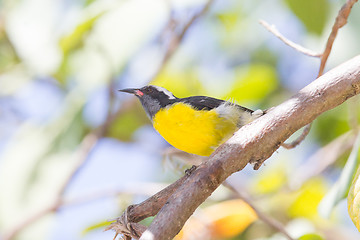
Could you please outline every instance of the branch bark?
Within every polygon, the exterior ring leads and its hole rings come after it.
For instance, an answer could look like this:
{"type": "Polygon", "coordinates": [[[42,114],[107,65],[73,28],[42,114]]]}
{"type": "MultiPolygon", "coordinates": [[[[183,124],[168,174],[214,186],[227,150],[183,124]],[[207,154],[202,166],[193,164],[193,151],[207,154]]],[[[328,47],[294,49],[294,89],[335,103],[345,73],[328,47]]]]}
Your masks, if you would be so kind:
{"type": "Polygon", "coordinates": [[[339,105],[351,97],[360,92],[360,56],[357,56],[323,75],[319,78],[304,88],[297,94],[290,99],[272,109],[264,116],[243,127],[230,139],[216,150],[211,156],[208,161],[200,165],[184,182],[167,201],[144,234],[139,238],[143,240],[155,239],[159,240],[172,239],[181,229],[187,220],[201,203],[205,201],[218,186],[229,176],[233,173],[241,170],[249,163],[255,163],[254,169],[258,169],[266,159],[270,157],[287,138],[297,130],[311,122],[324,112],[329,110],[339,105]]]}

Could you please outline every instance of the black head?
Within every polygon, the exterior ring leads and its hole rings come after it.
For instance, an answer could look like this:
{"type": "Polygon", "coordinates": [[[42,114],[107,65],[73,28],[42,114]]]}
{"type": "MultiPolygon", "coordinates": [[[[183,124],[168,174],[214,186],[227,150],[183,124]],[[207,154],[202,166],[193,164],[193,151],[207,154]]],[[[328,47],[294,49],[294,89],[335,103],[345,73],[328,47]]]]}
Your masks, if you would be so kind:
{"type": "Polygon", "coordinates": [[[118,91],[120,91],[133,94],[137,96],[150,119],[152,119],[155,114],[162,108],[166,106],[175,102],[177,98],[169,91],[164,88],[157,86],[150,85],[137,89],[123,89],[118,91]]]}

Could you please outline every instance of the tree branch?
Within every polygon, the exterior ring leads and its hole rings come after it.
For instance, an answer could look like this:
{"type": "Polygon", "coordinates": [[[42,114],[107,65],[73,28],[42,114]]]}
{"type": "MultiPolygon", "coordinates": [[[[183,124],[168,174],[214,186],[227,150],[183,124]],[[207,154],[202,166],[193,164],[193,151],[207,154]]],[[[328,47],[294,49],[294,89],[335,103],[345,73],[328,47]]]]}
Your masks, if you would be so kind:
{"type": "Polygon", "coordinates": [[[259,23],[263,26],[270,32],[280,39],[283,42],[287,45],[299,52],[300,52],[308,56],[320,58],[318,57],[321,57],[321,53],[318,53],[304,47],[296,43],[295,43],[288,39],[280,33],[274,25],[271,25],[267,23],[267,22],[263,20],[259,20],[259,23]]]}
{"type": "Polygon", "coordinates": [[[292,98],[270,110],[267,114],[245,126],[240,129],[224,144],[219,147],[211,156],[209,160],[199,166],[172,195],[167,201],[149,227],[139,239],[155,239],[159,240],[172,239],[180,230],[188,219],[199,205],[229,176],[233,173],[241,170],[249,163],[255,163],[254,169],[258,169],[266,159],[270,157],[287,138],[297,130],[311,122],[324,112],[329,110],[341,104],[348,99],[360,92],[360,57],[359,55],[325,74],[304,88],[292,98]]]}
{"type": "Polygon", "coordinates": [[[340,10],[334,24],[332,28],[332,31],[329,36],[326,45],[325,49],[321,56],[321,61],[319,70],[318,77],[322,75],[324,71],[325,65],[332,48],[334,42],[336,38],[338,30],[342,27],[347,23],[347,20],[353,6],[358,0],[347,0],[340,10]]]}

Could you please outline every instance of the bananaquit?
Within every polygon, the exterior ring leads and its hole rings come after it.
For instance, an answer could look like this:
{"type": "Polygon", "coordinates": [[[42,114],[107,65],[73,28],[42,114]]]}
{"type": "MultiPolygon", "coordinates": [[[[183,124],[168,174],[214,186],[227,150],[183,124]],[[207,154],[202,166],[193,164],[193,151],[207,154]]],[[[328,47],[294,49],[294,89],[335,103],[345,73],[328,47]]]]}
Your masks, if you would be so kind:
{"type": "Polygon", "coordinates": [[[133,94],[139,99],[148,116],[151,120],[154,128],[162,135],[164,139],[173,146],[183,151],[194,154],[204,156],[208,156],[220,145],[230,138],[234,132],[243,126],[264,114],[261,110],[254,111],[231,102],[226,101],[204,96],[195,96],[184,98],[177,98],[169,91],[161,87],[149,85],[139,89],[124,89],[119,91],[133,94]]]}

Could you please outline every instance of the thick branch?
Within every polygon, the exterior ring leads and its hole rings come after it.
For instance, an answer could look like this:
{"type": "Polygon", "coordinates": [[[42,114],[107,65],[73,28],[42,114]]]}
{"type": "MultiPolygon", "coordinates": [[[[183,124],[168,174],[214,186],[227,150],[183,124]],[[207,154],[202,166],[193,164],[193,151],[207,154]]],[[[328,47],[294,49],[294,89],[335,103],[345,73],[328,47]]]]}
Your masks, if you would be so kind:
{"type": "Polygon", "coordinates": [[[255,163],[255,169],[258,169],[264,161],[274,153],[281,143],[297,130],[311,122],[322,113],[339,105],[351,97],[359,93],[360,89],[360,55],[330,71],[307,86],[292,98],[272,109],[265,115],[240,129],[235,135],[213,153],[208,161],[200,165],[168,200],[149,227],[145,232],[140,239],[155,239],[159,240],[168,239],[172,239],[180,230],[188,219],[199,205],[229,176],[233,173],[242,169],[249,163],[255,163]]]}

